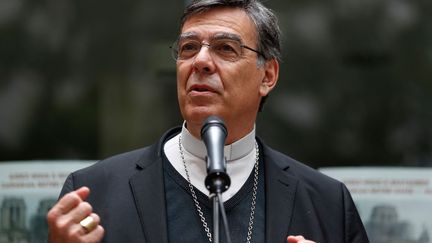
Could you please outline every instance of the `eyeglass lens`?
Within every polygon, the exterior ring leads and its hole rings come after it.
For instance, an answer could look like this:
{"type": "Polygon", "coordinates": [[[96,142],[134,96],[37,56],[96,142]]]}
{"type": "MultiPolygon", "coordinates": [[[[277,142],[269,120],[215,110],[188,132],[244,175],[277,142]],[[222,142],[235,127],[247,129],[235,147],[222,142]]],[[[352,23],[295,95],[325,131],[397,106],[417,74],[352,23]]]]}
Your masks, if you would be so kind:
{"type": "Polygon", "coordinates": [[[173,58],[181,60],[186,60],[195,57],[200,51],[203,46],[208,47],[211,54],[220,59],[226,61],[237,61],[242,55],[243,47],[241,43],[235,40],[229,39],[217,39],[212,41],[208,44],[206,43],[202,43],[197,40],[190,40],[186,39],[175,43],[172,47],[173,51],[173,58]]]}

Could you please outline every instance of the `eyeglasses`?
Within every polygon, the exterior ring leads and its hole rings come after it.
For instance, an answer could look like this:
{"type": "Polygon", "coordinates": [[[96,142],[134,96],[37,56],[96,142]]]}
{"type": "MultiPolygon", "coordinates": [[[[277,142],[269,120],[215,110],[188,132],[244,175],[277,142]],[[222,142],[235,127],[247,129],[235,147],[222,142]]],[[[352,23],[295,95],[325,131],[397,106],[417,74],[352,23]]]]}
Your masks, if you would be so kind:
{"type": "Polygon", "coordinates": [[[231,39],[215,39],[207,43],[203,43],[197,40],[193,39],[185,39],[183,40],[177,41],[170,47],[172,51],[173,58],[176,60],[187,60],[192,58],[196,56],[200,51],[203,46],[207,46],[210,52],[214,57],[225,61],[234,62],[240,59],[243,55],[243,48],[254,52],[262,56],[262,53],[252,48],[242,44],[239,41],[231,39]]]}

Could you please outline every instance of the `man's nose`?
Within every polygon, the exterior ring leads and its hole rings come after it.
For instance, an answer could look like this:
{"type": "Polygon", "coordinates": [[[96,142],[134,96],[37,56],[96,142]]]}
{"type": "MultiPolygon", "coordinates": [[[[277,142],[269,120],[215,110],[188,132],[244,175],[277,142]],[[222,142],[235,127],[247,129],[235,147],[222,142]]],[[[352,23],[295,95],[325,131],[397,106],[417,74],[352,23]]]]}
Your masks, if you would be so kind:
{"type": "Polygon", "coordinates": [[[196,55],[193,62],[193,65],[196,70],[200,72],[210,73],[214,72],[215,68],[215,64],[214,61],[209,44],[202,44],[200,51],[196,54],[196,55]]]}

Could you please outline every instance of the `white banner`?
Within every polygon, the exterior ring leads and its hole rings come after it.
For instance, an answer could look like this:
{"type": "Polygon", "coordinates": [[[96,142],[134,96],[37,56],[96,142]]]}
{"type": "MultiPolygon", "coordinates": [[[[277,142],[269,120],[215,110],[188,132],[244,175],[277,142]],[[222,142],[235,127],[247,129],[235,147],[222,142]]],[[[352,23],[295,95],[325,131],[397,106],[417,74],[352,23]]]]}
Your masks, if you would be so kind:
{"type": "Polygon", "coordinates": [[[320,171],[346,184],[351,193],[367,231],[371,243],[397,243],[401,242],[418,243],[430,243],[432,230],[432,168],[384,167],[336,167],[334,168],[322,168],[320,171]]]}
{"type": "Polygon", "coordinates": [[[28,162],[0,162],[0,243],[47,243],[47,233],[46,214],[56,201],[67,175],[73,171],[91,165],[92,161],[32,161],[28,162]]]}

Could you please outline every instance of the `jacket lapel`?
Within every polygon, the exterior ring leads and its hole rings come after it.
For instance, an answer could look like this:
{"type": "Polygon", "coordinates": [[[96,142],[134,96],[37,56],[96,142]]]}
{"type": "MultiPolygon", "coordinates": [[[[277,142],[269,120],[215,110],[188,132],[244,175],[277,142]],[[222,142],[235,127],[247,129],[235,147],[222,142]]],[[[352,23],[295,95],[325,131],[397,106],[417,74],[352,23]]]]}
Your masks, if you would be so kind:
{"type": "Polygon", "coordinates": [[[150,147],[147,153],[143,156],[141,160],[137,162],[137,167],[140,171],[130,178],[130,185],[137,209],[144,233],[146,243],[168,243],[168,234],[166,218],[166,207],[163,168],[163,143],[174,134],[180,132],[178,127],[167,132],[158,143],[150,147]]]}
{"type": "Polygon", "coordinates": [[[131,187],[137,209],[144,233],[145,237],[146,243],[167,243],[167,233],[166,218],[165,199],[163,181],[163,174],[162,161],[155,161],[152,165],[148,167],[131,177],[130,182],[131,187]]]}
{"type": "Polygon", "coordinates": [[[282,242],[286,243],[286,239],[288,235],[289,229],[291,222],[294,206],[295,193],[296,191],[298,180],[287,173],[286,171],[289,167],[286,158],[266,147],[264,149],[264,155],[266,188],[266,242],[282,242]]]}

